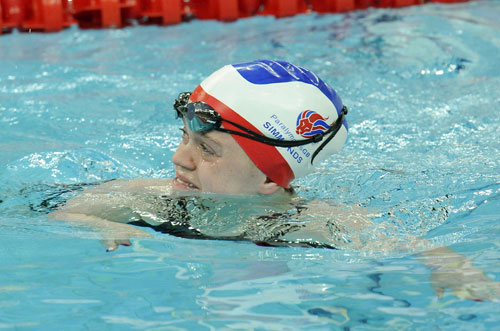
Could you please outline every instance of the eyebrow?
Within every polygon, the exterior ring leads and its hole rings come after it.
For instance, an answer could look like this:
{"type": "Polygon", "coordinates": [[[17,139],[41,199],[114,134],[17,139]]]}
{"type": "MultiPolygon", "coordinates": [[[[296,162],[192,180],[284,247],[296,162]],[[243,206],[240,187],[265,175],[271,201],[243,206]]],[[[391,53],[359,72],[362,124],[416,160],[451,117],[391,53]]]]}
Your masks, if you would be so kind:
{"type": "MultiPolygon", "coordinates": [[[[200,136],[198,137],[203,138],[217,145],[217,147],[222,148],[223,144],[221,142],[214,138],[207,136],[208,132],[209,133],[214,131],[207,131],[203,132],[193,132],[194,134],[200,136]]],[[[186,130],[186,124],[184,119],[183,118],[183,122],[184,124],[183,129],[186,130]]]]}
{"type": "Polygon", "coordinates": [[[212,131],[208,131],[206,132],[196,132],[199,136],[207,140],[208,140],[213,143],[220,147],[222,147],[222,143],[216,139],[208,136],[206,135],[212,131]]]}

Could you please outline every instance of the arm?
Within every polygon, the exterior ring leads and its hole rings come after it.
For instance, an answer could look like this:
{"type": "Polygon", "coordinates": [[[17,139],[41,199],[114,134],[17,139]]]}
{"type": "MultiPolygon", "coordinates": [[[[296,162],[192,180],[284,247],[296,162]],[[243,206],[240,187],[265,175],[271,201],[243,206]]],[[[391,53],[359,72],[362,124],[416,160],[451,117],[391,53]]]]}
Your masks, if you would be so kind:
{"type": "Polygon", "coordinates": [[[486,300],[492,300],[500,298],[500,282],[493,281],[486,276],[483,271],[473,265],[473,260],[446,247],[435,248],[435,244],[425,239],[413,236],[401,234],[397,237],[396,229],[392,229],[392,225],[387,223],[375,224],[371,219],[374,215],[359,207],[353,206],[338,206],[334,210],[323,202],[315,202],[311,209],[314,213],[305,215],[307,219],[314,219],[302,229],[307,236],[314,238],[310,233],[314,233],[316,238],[322,237],[320,242],[327,242],[338,248],[373,251],[374,252],[397,251],[413,253],[417,252],[416,259],[431,270],[430,282],[433,289],[439,298],[443,297],[445,289],[449,289],[458,297],[462,299],[481,301],[486,300]],[[337,237],[327,226],[329,222],[314,220],[318,213],[324,216],[329,215],[328,219],[335,220],[340,224],[336,227],[337,237]],[[347,240],[337,240],[344,235],[347,240]]]}
{"type": "Polygon", "coordinates": [[[79,196],[68,201],[64,207],[48,215],[49,219],[66,221],[71,223],[88,227],[98,232],[101,236],[103,245],[109,250],[114,250],[120,245],[130,245],[130,237],[146,237],[150,236],[148,233],[128,224],[123,224],[135,219],[139,216],[133,210],[137,208],[147,209],[147,201],[142,197],[154,195],[166,195],[170,193],[170,181],[157,179],[136,179],[131,181],[121,180],[111,181],[90,189],[86,190],[79,196]]]}
{"type": "Polygon", "coordinates": [[[486,277],[483,271],[473,266],[472,260],[446,247],[435,248],[418,254],[417,259],[431,270],[431,284],[438,297],[442,298],[446,288],[451,289],[456,296],[462,299],[475,300],[475,301],[492,300],[500,298],[500,282],[496,282],[486,277]]]}

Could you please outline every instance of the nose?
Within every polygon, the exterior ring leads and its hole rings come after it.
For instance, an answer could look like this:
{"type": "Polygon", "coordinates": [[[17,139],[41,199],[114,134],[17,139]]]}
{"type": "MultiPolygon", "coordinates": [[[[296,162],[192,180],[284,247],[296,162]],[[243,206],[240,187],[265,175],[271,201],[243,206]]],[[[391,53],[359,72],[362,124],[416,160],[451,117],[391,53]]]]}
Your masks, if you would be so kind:
{"type": "Polygon", "coordinates": [[[178,146],[176,151],[172,157],[172,162],[177,166],[181,167],[186,170],[192,171],[196,169],[196,164],[193,153],[193,145],[189,142],[187,143],[181,142],[178,146]]]}

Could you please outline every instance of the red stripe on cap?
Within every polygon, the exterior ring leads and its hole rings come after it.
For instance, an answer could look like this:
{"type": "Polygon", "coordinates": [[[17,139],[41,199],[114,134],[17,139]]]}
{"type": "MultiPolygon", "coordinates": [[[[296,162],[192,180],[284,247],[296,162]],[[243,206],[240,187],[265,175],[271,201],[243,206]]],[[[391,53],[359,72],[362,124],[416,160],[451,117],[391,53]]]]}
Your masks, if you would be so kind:
{"type": "MultiPolygon", "coordinates": [[[[289,188],[290,181],[294,179],[294,174],[288,163],[278,151],[276,147],[243,137],[232,134],[231,135],[243,149],[258,168],[275,183],[282,187],[289,188]]],[[[208,93],[199,85],[192,93],[190,98],[193,102],[198,101],[202,101],[206,103],[216,110],[223,118],[239,124],[251,130],[263,134],[249,122],[232,109],[208,93]]],[[[227,122],[223,122],[223,126],[228,129],[241,132],[241,130],[227,122]]]]}

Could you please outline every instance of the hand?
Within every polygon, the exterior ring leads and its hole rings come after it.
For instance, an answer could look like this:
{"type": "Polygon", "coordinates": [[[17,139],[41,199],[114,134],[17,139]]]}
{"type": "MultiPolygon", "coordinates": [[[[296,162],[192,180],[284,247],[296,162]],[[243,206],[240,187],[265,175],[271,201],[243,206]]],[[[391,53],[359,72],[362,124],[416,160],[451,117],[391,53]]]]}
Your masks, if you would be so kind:
{"type": "Polygon", "coordinates": [[[105,248],[107,252],[111,252],[114,251],[119,248],[120,245],[127,246],[131,246],[131,243],[129,239],[106,239],[100,241],[101,245],[105,248]]]}
{"type": "Polygon", "coordinates": [[[442,298],[446,289],[450,289],[455,295],[461,299],[480,301],[488,301],[500,299],[500,282],[493,281],[486,276],[483,271],[477,268],[472,265],[472,260],[455,252],[448,248],[439,248],[434,250],[422,253],[421,261],[431,269],[431,285],[439,298],[442,298]]]}
{"type": "Polygon", "coordinates": [[[57,211],[49,214],[49,218],[55,220],[61,220],[89,227],[99,233],[101,240],[101,244],[108,252],[115,251],[120,245],[127,246],[131,246],[130,238],[140,238],[151,237],[150,234],[136,227],[127,224],[110,221],[97,217],[83,214],[61,211],[57,211]]]}
{"type": "Polygon", "coordinates": [[[472,266],[470,261],[458,267],[444,266],[432,272],[430,281],[433,288],[438,297],[442,299],[445,289],[450,289],[458,297],[462,299],[478,301],[493,300],[498,300],[500,297],[500,282],[496,282],[486,277],[483,271],[477,268],[472,266]]]}

